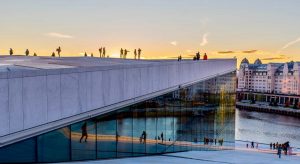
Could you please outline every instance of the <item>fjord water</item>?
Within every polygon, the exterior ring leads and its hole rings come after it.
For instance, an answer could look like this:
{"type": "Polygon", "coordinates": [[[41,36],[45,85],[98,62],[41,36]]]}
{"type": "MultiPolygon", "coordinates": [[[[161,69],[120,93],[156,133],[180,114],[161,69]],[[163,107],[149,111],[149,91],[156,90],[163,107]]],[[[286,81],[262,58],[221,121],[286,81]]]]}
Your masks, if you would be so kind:
{"type": "Polygon", "coordinates": [[[293,117],[276,114],[254,112],[236,109],[236,121],[235,134],[236,140],[251,141],[268,144],[272,142],[276,142],[283,143],[287,141],[290,141],[291,146],[294,147],[300,148],[300,118],[293,117]]]}

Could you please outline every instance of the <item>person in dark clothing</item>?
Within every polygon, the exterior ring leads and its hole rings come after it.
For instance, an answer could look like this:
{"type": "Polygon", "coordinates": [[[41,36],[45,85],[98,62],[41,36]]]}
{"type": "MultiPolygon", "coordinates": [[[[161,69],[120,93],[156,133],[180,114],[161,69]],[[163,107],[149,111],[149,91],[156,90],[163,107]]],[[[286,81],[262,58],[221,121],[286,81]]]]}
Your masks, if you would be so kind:
{"type": "Polygon", "coordinates": [[[80,139],[80,144],[82,140],[85,136],[85,142],[87,142],[88,135],[87,130],[87,123],[86,122],[82,125],[81,129],[82,133],[82,135],[80,139]]]}
{"type": "Polygon", "coordinates": [[[123,58],[124,51],[121,47],[120,54],[120,58],[123,58]]]}
{"type": "Polygon", "coordinates": [[[275,147],[275,143],[273,143],[273,149],[277,148],[275,147]]]}
{"type": "Polygon", "coordinates": [[[100,59],[102,56],[102,50],[103,48],[101,48],[103,47],[99,48],[100,59]]]}
{"type": "Polygon", "coordinates": [[[272,143],[270,143],[270,149],[272,149],[272,143]]]}
{"type": "Polygon", "coordinates": [[[134,59],[138,58],[137,57],[137,51],[138,50],[134,49],[134,59]]]}
{"type": "Polygon", "coordinates": [[[278,150],[277,153],[279,157],[280,159],[281,157],[282,148],[280,144],[277,149],[278,150]]]}
{"type": "Polygon", "coordinates": [[[55,53],[53,51],[51,55],[53,57],[55,57],[55,53]]]}
{"type": "Polygon", "coordinates": [[[139,47],[138,52],[138,59],[140,59],[141,55],[141,51],[142,51],[139,47]]]}
{"type": "Polygon", "coordinates": [[[200,52],[197,52],[196,55],[196,60],[200,60],[200,52]]]}
{"type": "Polygon", "coordinates": [[[27,56],[29,56],[29,51],[30,50],[26,49],[25,54],[27,56]]]}
{"type": "Polygon", "coordinates": [[[9,51],[10,56],[14,55],[13,54],[13,49],[11,47],[9,51]]]}
{"type": "Polygon", "coordinates": [[[104,59],[106,55],[106,49],[107,48],[103,47],[103,53],[102,51],[103,55],[102,53],[104,59]]]}
{"type": "Polygon", "coordinates": [[[61,49],[61,47],[58,47],[56,50],[58,54],[58,57],[60,57],[61,49]]]}
{"type": "Polygon", "coordinates": [[[164,140],[164,136],[162,131],[161,136],[162,142],[162,144],[164,140]]]}
{"type": "Polygon", "coordinates": [[[252,140],[251,144],[251,148],[254,148],[254,142],[252,140]]]}

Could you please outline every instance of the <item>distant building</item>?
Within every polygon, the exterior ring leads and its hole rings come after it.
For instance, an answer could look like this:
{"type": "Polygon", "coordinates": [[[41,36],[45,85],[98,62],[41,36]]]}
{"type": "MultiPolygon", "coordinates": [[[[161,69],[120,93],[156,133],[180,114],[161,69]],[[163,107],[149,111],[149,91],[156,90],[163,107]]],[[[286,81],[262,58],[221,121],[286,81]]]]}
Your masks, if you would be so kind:
{"type": "Polygon", "coordinates": [[[284,94],[300,95],[300,90],[299,86],[300,82],[299,80],[300,78],[299,70],[300,72],[300,62],[275,63],[263,64],[259,58],[252,64],[249,63],[248,59],[244,58],[240,65],[238,76],[238,91],[248,91],[265,93],[284,94]]]}

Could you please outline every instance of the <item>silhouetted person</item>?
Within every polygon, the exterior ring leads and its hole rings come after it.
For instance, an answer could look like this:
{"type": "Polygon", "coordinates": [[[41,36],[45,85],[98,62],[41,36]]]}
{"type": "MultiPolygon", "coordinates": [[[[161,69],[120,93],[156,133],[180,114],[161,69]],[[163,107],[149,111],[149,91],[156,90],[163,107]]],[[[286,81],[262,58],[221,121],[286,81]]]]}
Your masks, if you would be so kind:
{"type": "Polygon", "coordinates": [[[277,153],[279,157],[280,158],[281,158],[282,148],[280,144],[277,149],[277,153]]]}
{"type": "Polygon", "coordinates": [[[182,56],[180,56],[182,55],[178,56],[178,61],[181,61],[182,60],[182,56]]]}
{"type": "Polygon", "coordinates": [[[29,51],[30,50],[26,49],[25,54],[27,56],[29,56],[29,51]]]}
{"type": "Polygon", "coordinates": [[[106,53],[106,50],[104,46],[103,49],[103,55],[102,53],[103,57],[105,57],[106,53]]]}
{"type": "Polygon", "coordinates": [[[93,57],[93,53],[91,53],[91,57],[93,57]]]}
{"type": "Polygon", "coordinates": [[[207,60],[208,58],[206,53],[205,52],[203,59],[203,60],[207,60]]]}
{"type": "Polygon", "coordinates": [[[200,52],[197,52],[196,55],[196,60],[200,60],[200,52]]]}
{"type": "Polygon", "coordinates": [[[54,57],[55,57],[55,53],[53,52],[51,56],[54,57]]]}
{"type": "Polygon", "coordinates": [[[272,149],[272,143],[270,143],[270,149],[272,149]]]}
{"type": "Polygon", "coordinates": [[[139,47],[138,52],[138,59],[140,59],[141,55],[141,51],[142,51],[139,47]]]}
{"type": "Polygon", "coordinates": [[[99,48],[100,59],[102,56],[102,48],[103,47],[99,48]]]}
{"type": "Polygon", "coordinates": [[[58,47],[56,50],[58,54],[59,58],[60,57],[61,49],[61,47],[58,47]]]}
{"type": "Polygon", "coordinates": [[[33,56],[37,56],[36,52],[35,54],[34,52],[33,56]]]}
{"type": "Polygon", "coordinates": [[[129,52],[126,48],[124,51],[124,57],[123,55],[124,59],[126,59],[128,51],[129,53],[130,51],[129,52]]]}
{"type": "Polygon", "coordinates": [[[124,51],[121,47],[120,54],[120,58],[123,58],[124,51]]]}
{"type": "Polygon", "coordinates": [[[254,148],[254,142],[252,140],[251,144],[251,148],[254,148]]]}
{"type": "Polygon", "coordinates": [[[162,142],[162,144],[164,140],[164,136],[162,131],[161,136],[162,142]]]}
{"type": "Polygon", "coordinates": [[[13,49],[11,47],[9,51],[10,56],[14,55],[13,54],[13,49]]]}
{"type": "Polygon", "coordinates": [[[82,125],[81,129],[82,133],[82,135],[80,139],[80,144],[82,140],[85,136],[85,142],[87,142],[88,135],[87,130],[87,123],[86,122],[82,125]]]}
{"type": "Polygon", "coordinates": [[[84,56],[87,57],[87,53],[85,52],[84,56]]]}
{"type": "Polygon", "coordinates": [[[134,53],[134,59],[136,59],[137,55],[137,50],[135,48],[134,53]]]}

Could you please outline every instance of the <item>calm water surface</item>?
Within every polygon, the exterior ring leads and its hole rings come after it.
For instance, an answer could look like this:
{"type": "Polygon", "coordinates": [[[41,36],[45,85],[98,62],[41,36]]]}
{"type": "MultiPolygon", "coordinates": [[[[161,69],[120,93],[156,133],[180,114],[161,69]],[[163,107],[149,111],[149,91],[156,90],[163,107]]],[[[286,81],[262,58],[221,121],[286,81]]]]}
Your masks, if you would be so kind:
{"type": "Polygon", "coordinates": [[[254,141],[264,143],[277,142],[282,143],[290,140],[291,146],[300,148],[300,118],[297,118],[288,116],[284,116],[276,114],[253,112],[236,109],[236,127],[235,134],[236,140],[254,141]]]}

